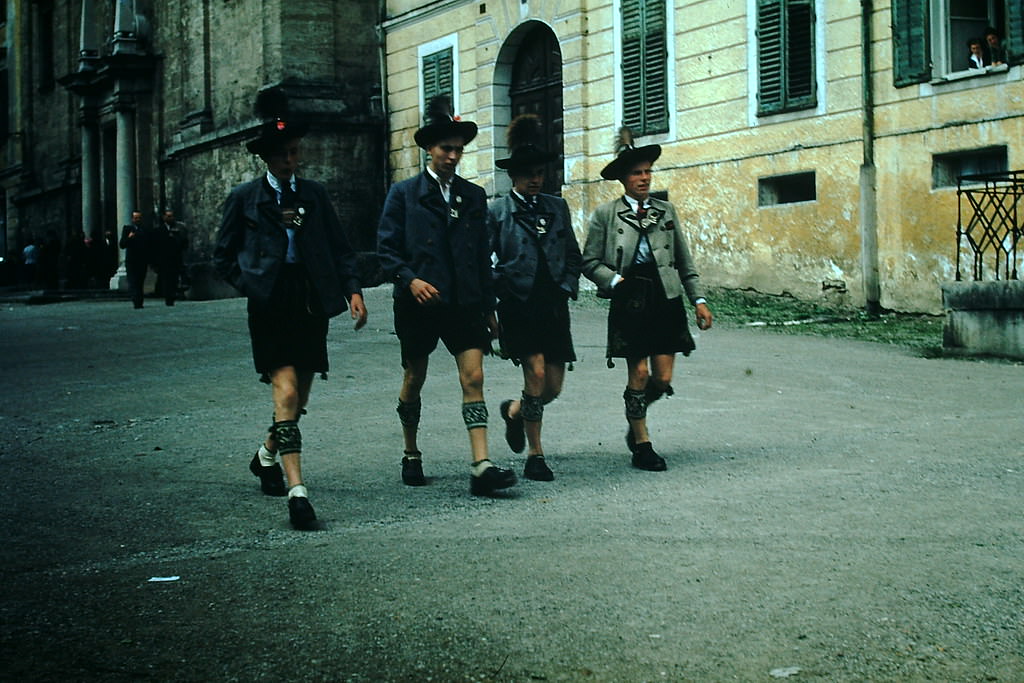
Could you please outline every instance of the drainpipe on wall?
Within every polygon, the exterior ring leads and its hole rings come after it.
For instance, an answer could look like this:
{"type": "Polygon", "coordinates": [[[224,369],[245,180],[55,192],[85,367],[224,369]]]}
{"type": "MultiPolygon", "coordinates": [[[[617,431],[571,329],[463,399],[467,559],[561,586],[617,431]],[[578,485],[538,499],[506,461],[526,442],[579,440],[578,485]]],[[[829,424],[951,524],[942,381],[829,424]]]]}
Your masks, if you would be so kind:
{"type": "Polygon", "coordinates": [[[881,313],[878,250],[878,227],[876,170],[874,158],[874,110],[873,93],[872,22],[873,6],[872,0],[861,0],[862,84],[863,148],[863,159],[859,176],[860,203],[861,260],[866,314],[874,316],[881,313]]]}
{"type": "Polygon", "coordinates": [[[380,109],[383,119],[384,152],[385,158],[383,169],[384,173],[383,182],[384,193],[388,190],[391,178],[390,159],[390,123],[387,84],[387,63],[386,32],[383,24],[387,17],[387,0],[380,0],[377,26],[378,38],[380,83],[380,98],[381,104],[380,109]]]}

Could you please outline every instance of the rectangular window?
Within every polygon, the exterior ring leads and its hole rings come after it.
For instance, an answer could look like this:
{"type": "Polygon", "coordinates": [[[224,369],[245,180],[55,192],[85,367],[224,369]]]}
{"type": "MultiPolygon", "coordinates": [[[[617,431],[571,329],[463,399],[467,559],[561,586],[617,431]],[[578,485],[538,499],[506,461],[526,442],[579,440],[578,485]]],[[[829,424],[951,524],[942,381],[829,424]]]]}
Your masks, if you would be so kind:
{"type": "Polygon", "coordinates": [[[816,200],[816,182],[815,171],[762,178],[758,180],[758,205],[762,207],[816,200]]]}
{"type": "Polygon", "coordinates": [[[959,77],[984,72],[971,66],[969,59],[970,49],[967,43],[973,39],[981,40],[986,62],[999,61],[1001,55],[1006,64],[1018,64],[1024,62],[1024,4],[1018,0],[893,0],[892,11],[894,82],[897,88],[955,74],[959,77]],[[999,45],[990,48],[984,34],[988,28],[995,29],[999,45]]]}
{"type": "Polygon", "coordinates": [[[637,136],[668,132],[669,126],[667,74],[668,68],[666,0],[621,0],[622,54],[621,70],[622,80],[623,125],[628,126],[637,136]]]}
{"type": "Polygon", "coordinates": [[[817,106],[815,67],[815,17],[813,0],[758,0],[757,34],[758,48],[758,114],[765,115],[813,107],[817,106]]]}
{"type": "Polygon", "coordinates": [[[440,95],[448,95],[454,104],[453,81],[453,57],[452,48],[449,47],[422,57],[423,103],[422,111],[426,111],[426,104],[433,98],[440,95]]]}
{"type": "Polygon", "coordinates": [[[933,155],[933,189],[952,187],[957,187],[958,177],[973,175],[1006,172],[1008,168],[1007,148],[1003,146],[993,147],[933,155]]]}

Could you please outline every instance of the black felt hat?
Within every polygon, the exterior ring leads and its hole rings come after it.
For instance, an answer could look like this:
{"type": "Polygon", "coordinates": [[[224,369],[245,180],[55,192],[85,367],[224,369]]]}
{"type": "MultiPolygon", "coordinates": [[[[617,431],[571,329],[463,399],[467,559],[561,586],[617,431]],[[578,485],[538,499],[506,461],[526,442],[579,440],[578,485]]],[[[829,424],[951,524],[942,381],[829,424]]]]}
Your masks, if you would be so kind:
{"type": "Polygon", "coordinates": [[[638,163],[644,161],[655,162],[661,153],[661,146],[656,144],[639,147],[633,146],[633,136],[631,130],[627,127],[622,127],[619,132],[615,148],[616,158],[602,169],[601,174],[602,178],[609,180],[621,180],[632,167],[638,163]]]}
{"type": "Polygon", "coordinates": [[[555,159],[556,155],[543,149],[542,145],[542,128],[540,118],[533,114],[524,114],[515,118],[510,124],[507,135],[510,154],[508,158],[496,160],[495,164],[498,168],[510,170],[523,170],[545,164],[555,159]]]}
{"type": "Polygon", "coordinates": [[[463,121],[451,114],[451,102],[449,96],[444,95],[433,98],[428,105],[425,118],[426,124],[414,133],[414,140],[419,147],[427,149],[439,141],[453,137],[461,137],[464,144],[468,144],[477,134],[477,125],[471,121],[463,121]]]}
{"type": "Polygon", "coordinates": [[[287,95],[275,87],[258,93],[255,107],[257,115],[264,120],[259,129],[259,137],[246,143],[246,147],[250,153],[261,155],[272,152],[291,140],[302,137],[308,132],[308,124],[289,114],[287,95]]]}

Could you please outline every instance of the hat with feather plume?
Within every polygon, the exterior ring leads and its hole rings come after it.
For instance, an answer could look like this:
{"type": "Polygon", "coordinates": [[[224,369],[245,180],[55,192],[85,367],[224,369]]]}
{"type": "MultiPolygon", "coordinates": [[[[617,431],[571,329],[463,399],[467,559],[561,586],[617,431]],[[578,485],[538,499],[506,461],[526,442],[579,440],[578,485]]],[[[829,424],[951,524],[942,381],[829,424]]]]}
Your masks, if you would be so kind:
{"type": "Polygon", "coordinates": [[[423,149],[427,149],[439,141],[453,137],[461,137],[464,144],[468,144],[477,135],[477,125],[471,121],[464,121],[452,114],[451,98],[445,94],[432,98],[428,104],[425,117],[425,125],[416,131],[414,138],[417,145],[423,149]]]}
{"type": "Polygon", "coordinates": [[[303,137],[308,130],[308,124],[290,115],[287,95],[279,88],[269,88],[259,92],[256,99],[255,108],[256,115],[263,121],[259,128],[259,137],[246,143],[249,153],[261,155],[268,154],[279,148],[289,141],[303,137]]]}
{"type": "Polygon", "coordinates": [[[619,131],[616,139],[615,148],[616,158],[602,169],[601,174],[602,178],[609,180],[621,180],[633,166],[642,161],[654,162],[661,155],[661,146],[656,144],[639,147],[635,147],[632,132],[629,128],[624,126],[619,131]]]}
{"type": "Polygon", "coordinates": [[[495,165],[499,168],[512,171],[526,169],[545,164],[555,159],[557,155],[547,152],[543,147],[542,126],[540,118],[534,114],[524,114],[516,117],[510,124],[507,133],[507,143],[510,153],[508,158],[496,160],[495,165]]]}

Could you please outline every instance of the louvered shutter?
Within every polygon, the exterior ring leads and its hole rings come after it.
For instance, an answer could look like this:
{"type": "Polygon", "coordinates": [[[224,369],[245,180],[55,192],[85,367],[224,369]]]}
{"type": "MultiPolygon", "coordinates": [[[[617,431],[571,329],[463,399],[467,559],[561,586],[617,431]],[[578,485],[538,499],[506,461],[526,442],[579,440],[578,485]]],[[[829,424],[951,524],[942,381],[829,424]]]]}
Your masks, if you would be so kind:
{"type": "Polygon", "coordinates": [[[644,134],[668,132],[668,66],[666,9],[664,0],[648,0],[645,4],[645,34],[644,57],[646,75],[644,85],[644,134]]]}
{"type": "Polygon", "coordinates": [[[621,66],[623,89],[623,124],[640,133],[642,126],[643,98],[643,35],[641,13],[641,0],[622,0],[621,6],[622,20],[622,62],[621,66]]]}
{"type": "Polygon", "coordinates": [[[758,113],[763,115],[816,106],[815,55],[815,18],[812,0],[759,0],[757,23],[758,55],[758,113]]]}
{"type": "Polygon", "coordinates": [[[1007,29],[1006,46],[1008,62],[1012,64],[1024,63],[1024,3],[1017,0],[1009,0],[1006,4],[1007,29]]]}
{"type": "Polygon", "coordinates": [[[422,66],[424,90],[423,94],[424,112],[426,109],[426,105],[433,97],[445,94],[453,97],[453,60],[451,47],[428,55],[423,58],[422,66]]]}
{"type": "Polygon", "coordinates": [[[621,4],[622,26],[622,59],[621,68],[623,88],[623,124],[630,127],[636,135],[642,135],[668,131],[667,48],[665,0],[623,0],[621,4]]]}
{"type": "Polygon", "coordinates": [[[784,105],[784,75],[785,69],[783,43],[783,11],[782,0],[759,0],[758,5],[757,29],[758,49],[758,95],[759,113],[766,114],[781,111],[784,105]]]}
{"type": "Polygon", "coordinates": [[[892,0],[892,16],[894,83],[896,87],[902,87],[926,81],[931,77],[928,34],[929,11],[928,4],[929,0],[892,0]]]}

